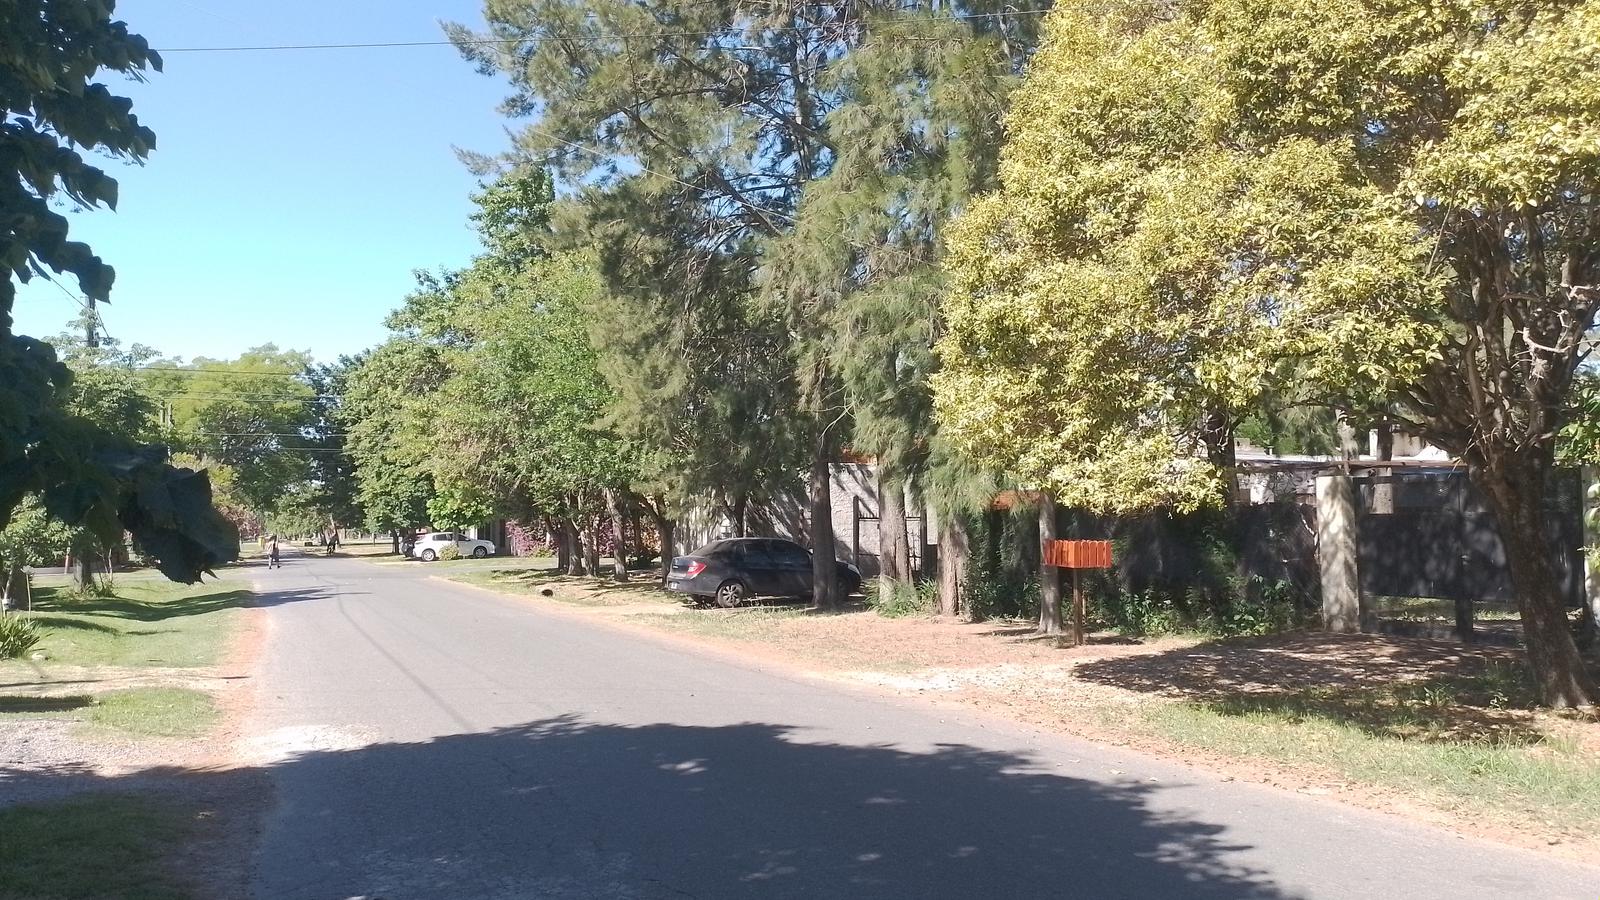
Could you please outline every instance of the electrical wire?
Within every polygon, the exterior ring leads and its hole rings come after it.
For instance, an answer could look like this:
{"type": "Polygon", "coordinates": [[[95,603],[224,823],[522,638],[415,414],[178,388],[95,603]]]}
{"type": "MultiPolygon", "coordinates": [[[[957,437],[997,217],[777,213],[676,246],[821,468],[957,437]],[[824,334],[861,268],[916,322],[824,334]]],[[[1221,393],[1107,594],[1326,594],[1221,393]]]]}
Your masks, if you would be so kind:
{"type": "MultiPolygon", "coordinates": [[[[710,37],[727,33],[732,28],[706,31],[663,31],[607,34],[588,37],[551,35],[514,38],[480,38],[453,40],[323,43],[155,48],[159,54],[192,53],[221,53],[406,48],[444,46],[494,46],[549,43],[592,43],[620,39],[656,39],[676,37],[710,37]]],[[[1049,9],[1015,10],[954,16],[927,16],[924,21],[936,23],[955,23],[991,19],[1004,19],[1047,14],[1049,9]]],[[[837,23],[766,28],[760,31],[795,33],[821,31],[837,28],[837,23]]],[[[726,47],[719,49],[761,49],[726,47]]]]}

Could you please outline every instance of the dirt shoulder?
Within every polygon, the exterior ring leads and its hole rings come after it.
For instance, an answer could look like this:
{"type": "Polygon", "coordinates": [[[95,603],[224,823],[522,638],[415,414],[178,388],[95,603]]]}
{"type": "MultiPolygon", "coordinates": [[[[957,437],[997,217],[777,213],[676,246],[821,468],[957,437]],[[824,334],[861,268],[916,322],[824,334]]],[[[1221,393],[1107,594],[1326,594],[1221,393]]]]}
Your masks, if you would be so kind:
{"type": "MultiPolygon", "coordinates": [[[[63,821],[94,824],[83,840],[100,839],[117,848],[144,847],[134,855],[152,862],[159,874],[140,869],[127,877],[150,880],[172,896],[227,898],[248,896],[249,862],[270,786],[265,776],[239,764],[234,755],[254,693],[254,674],[267,635],[267,614],[234,589],[248,581],[248,572],[228,572],[231,582],[213,589],[230,597],[227,606],[198,595],[180,609],[153,602],[119,605],[106,601],[64,605],[41,618],[55,618],[58,633],[87,636],[101,643],[70,644],[47,640],[38,658],[9,663],[0,673],[0,700],[9,711],[0,730],[0,822],[63,821]],[[203,665],[130,664],[143,654],[158,659],[178,656],[177,650],[198,652],[185,658],[209,660],[203,665]],[[125,707],[123,728],[105,724],[101,715],[120,697],[139,701],[125,707]],[[169,708],[190,701],[199,702],[198,714],[169,708]],[[179,646],[174,637],[186,628],[194,634],[179,646]],[[123,620],[107,626],[97,616],[123,620]],[[172,737],[162,729],[175,723],[172,737]]],[[[29,864],[48,876],[56,860],[50,843],[29,851],[29,864]]],[[[93,848],[65,845],[59,867],[70,873],[73,855],[93,848]]],[[[115,870],[83,880],[117,884],[115,870]]]]}
{"type": "Polygon", "coordinates": [[[867,610],[822,615],[803,608],[759,606],[730,610],[690,608],[643,579],[627,585],[566,577],[522,567],[501,572],[485,567],[440,573],[439,578],[516,596],[565,613],[769,665],[929,703],[972,708],[1049,730],[1170,758],[1234,778],[1424,821],[1462,833],[1575,859],[1592,860],[1600,850],[1600,723],[1592,717],[1562,716],[1534,709],[1519,682],[1520,658],[1514,650],[1372,635],[1294,634],[1216,642],[1193,637],[1128,638],[1102,633],[1080,648],[1036,636],[1030,622],[962,622],[926,617],[887,619],[867,610]]]}

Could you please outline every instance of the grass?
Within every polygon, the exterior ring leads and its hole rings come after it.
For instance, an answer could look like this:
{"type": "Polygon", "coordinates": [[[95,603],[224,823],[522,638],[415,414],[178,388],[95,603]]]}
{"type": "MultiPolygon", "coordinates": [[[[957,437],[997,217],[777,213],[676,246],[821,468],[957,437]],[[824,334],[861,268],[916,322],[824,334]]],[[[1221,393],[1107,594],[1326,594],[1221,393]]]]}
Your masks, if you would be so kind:
{"type": "Polygon", "coordinates": [[[141,737],[184,738],[200,737],[216,724],[220,714],[211,695],[203,691],[171,687],[141,687],[92,694],[86,693],[47,696],[27,695],[0,695],[0,723],[12,720],[43,717],[64,718],[82,723],[84,727],[114,731],[141,737]]]}
{"type": "MultiPolygon", "coordinates": [[[[64,586],[42,587],[35,591],[33,619],[43,631],[42,640],[29,656],[60,664],[77,665],[196,667],[214,663],[241,607],[245,605],[250,594],[227,581],[184,586],[155,578],[120,578],[112,595],[103,597],[80,597],[64,586]]],[[[2,673],[23,663],[0,663],[2,673]]]]}
{"type": "Polygon", "coordinates": [[[185,816],[177,810],[146,798],[124,795],[96,795],[58,803],[0,808],[0,900],[85,900],[105,898],[128,900],[178,900],[192,896],[163,864],[163,854],[189,834],[190,827],[185,816]]]}
{"type": "Polygon", "coordinates": [[[550,570],[551,560],[543,558],[519,558],[511,560],[443,562],[428,564],[427,572],[459,582],[510,594],[541,597],[577,606],[601,607],[640,603],[674,604],[680,600],[660,590],[655,579],[641,580],[636,572],[634,582],[618,583],[606,578],[558,574],[550,570]]]}
{"type": "Polygon", "coordinates": [[[1590,831],[1600,823],[1600,756],[1585,747],[1581,732],[1597,728],[1595,722],[1531,710],[1532,691],[1519,667],[1492,666],[1478,676],[1429,679],[1421,682],[1364,689],[1313,689],[1263,695],[1241,695],[1218,701],[1143,704],[1126,713],[1136,729],[1151,732],[1180,746],[1323,772],[1338,779],[1404,791],[1441,807],[1475,814],[1486,813],[1570,831],[1590,831]]]}
{"type": "Polygon", "coordinates": [[[112,691],[95,696],[93,703],[85,709],[84,721],[90,725],[145,737],[191,738],[201,736],[214,725],[220,716],[212,696],[202,691],[182,688],[153,687],[112,691]]]}
{"type": "Polygon", "coordinates": [[[780,638],[779,632],[785,620],[796,620],[808,614],[805,607],[776,607],[756,606],[730,610],[717,609],[689,610],[673,613],[641,613],[629,616],[630,620],[664,630],[690,634],[710,638],[756,643],[772,643],[780,638]]]}

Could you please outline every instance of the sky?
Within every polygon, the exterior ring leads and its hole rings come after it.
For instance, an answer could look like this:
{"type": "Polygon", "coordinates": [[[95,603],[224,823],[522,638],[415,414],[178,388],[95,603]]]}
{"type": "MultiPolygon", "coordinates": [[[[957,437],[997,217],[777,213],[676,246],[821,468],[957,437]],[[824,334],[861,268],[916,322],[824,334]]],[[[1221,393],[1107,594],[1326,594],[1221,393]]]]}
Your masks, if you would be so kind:
{"type": "MultiPolygon", "coordinates": [[[[449,46],[403,48],[163,54],[164,69],[142,84],[102,75],[114,92],[133,98],[135,114],[158,135],[156,149],[143,167],[102,161],[121,189],[118,208],[69,213],[71,238],[85,241],[118,272],[109,305],[101,307],[107,332],[125,345],[142,342],[170,356],[226,358],[263,343],[312,352],[321,361],[361,350],[384,339],[383,318],[413,286],[412,269],[463,266],[479,248],[467,218],[477,180],[457,159],[453,147],[494,154],[507,146],[506,121],[495,108],[509,90],[503,79],[481,76],[449,46]]],[[[119,0],[115,14],[156,48],[442,40],[441,20],[481,25],[480,0],[276,0],[267,4],[228,0],[119,0]]],[[[57,334],[80,311],[76,301],[40,278],[22,289],[16,309],[17,332],[43,337],[57,334]]]]}

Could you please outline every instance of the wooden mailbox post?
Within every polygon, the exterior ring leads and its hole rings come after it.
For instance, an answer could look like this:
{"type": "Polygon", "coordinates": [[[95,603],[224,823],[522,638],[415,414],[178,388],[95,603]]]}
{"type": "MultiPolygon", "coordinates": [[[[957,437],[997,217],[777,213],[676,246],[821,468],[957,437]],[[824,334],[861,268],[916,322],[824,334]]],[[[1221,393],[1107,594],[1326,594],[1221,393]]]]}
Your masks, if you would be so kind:
{"type": "Polygon", "coordinates": [[[1083,569],[1109,569],[1112,565],[1111,541],[1081,540],[1051,540],[1045,546],[1045,564],[1070,570],[1072,577],[1072,637],[1075,645],[1082,645],[1085,640],[1085,600],[1082,588],[1081,573],[1083,569]]]}

